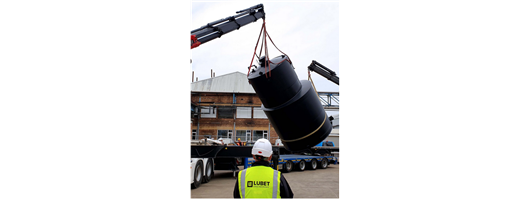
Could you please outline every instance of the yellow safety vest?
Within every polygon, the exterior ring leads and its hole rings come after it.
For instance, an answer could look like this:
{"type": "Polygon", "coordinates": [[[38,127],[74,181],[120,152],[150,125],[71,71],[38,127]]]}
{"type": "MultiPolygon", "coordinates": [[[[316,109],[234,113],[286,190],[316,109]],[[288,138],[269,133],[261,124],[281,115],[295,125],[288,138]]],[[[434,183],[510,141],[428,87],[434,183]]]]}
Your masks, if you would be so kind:
{"type": "Polygon", "coordinates": [[[240,171],[238,175],[239,188],[239,192],[242,198],[280,198],[280,180],[281,174],[279,171],[275,170],[270,167],[266,166],[254,166],[247,169],[240,171]]]}

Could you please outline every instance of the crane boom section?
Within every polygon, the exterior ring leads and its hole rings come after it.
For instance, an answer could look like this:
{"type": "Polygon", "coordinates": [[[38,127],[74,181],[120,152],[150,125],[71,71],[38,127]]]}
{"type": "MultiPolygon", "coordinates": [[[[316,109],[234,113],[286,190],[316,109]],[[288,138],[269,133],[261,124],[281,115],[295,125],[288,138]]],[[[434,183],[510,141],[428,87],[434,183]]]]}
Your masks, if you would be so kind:
{"type": "Polygon", "coordinates": [[[191,47],[192,49],[210,41],[220,37],[225,34],[238,29],[243,26],[262,18],[265,19],[265,14],[263,4],[259,4],[249,8],[237,11],[237,15],[232,16],[217,20],[199,28],[191,31],[191,47]]]}
{"type": "Polygon", "coordinates": [[[326,78],[336,84],[339,85],[339,77],[335,75],[337,74],[335,72],[321,64],[314,60],[313,60],[311,64],[307,68],[311,71],[313,71],[326,78]]]}

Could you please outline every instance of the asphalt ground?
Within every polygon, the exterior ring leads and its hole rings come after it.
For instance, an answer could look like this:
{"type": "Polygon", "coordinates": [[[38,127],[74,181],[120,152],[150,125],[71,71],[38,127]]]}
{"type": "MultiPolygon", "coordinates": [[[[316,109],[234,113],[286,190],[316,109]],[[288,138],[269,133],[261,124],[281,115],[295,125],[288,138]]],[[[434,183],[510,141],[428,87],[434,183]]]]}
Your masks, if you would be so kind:
{"type": "MultiPolygon", "coordinates": [[[[283,173],[294,194],[294,198],[339,198],[339,174],[340,164],[334,165],[335,164],[330,164],[327,169],[322,169],[298,171],[294,170],[288,173],[283,173]]],[[[230,171],[220,170],[216,170],[214,177],[209,183],[203,183],[198,189],[191,189],[191,198],[233,198],[233,191],[236,180],[232,175],[234,174],[230,171]]]]}

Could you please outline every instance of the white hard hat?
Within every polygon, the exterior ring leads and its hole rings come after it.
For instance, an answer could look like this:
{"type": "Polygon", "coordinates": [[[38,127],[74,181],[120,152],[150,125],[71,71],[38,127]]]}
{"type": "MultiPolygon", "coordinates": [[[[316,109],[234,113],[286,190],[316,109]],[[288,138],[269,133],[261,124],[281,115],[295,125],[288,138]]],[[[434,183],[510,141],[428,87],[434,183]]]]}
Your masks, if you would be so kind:
{"type": "Polygon", "coordinates": [[[266,139],[258,139],[253,146],[251,154],[253,155],[257,155],[265,157],[270,157],[272,154],[272,146],[270,142],[266,139]]]}

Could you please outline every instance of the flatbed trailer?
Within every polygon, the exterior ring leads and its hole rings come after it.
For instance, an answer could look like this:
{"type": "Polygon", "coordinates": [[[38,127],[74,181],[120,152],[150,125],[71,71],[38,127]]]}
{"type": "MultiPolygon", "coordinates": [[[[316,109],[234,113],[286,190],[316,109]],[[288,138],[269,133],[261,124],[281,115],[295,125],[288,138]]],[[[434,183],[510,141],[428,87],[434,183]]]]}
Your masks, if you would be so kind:
{"type": "MultiPolygon", "coordinates": [[[[234,178],[237,175],[238,167],[243,165],[245,169],[250,166],[254,161],[251,154],[252,146],[230,146],[225,144],[223,145],[191,145],[190,182],[193,188],[197,188],[203,183],[207,183],[213,178],[214,170],[232,170],[234,178]]],[[[314,147],[300,151],[293,152],[286,149],[282,146],[273,146],[273,153],[271,163],[272,168],[285,172],[289,172],[293,170],[317,169],[318,168],[325,169],[330,164],[338,164],[338,158],[334,156],[339,151],[339,147],[314,147]]]]}
{"type": "MultiPolygon", "coordinates": [[[[230,146],[226,145],[191,145],[191,158],[223,158],[246,157],[252,157],[251,152],[253,146],[230,146]]],[[[273,155],[289,155],[293,154],[298,155],[305,155],[309,154],[318,156],[319,155],[333,155],[339,153],[339,147],[314,147],[307,149],[299,151],[288,151],[285,147],[281,146],[273,146],[273,155]]]]}
{"type": "MultiPolygon", "coordinates": [[[[279,155],[278,162],[276,165],[276,169],[287,173],[293,170],[297,170],[302,171],[309,169],[313,170],[318,168],[323,169],[327,168],[331,164],[338,164],[338,160],[337,157],[331,156],[322,156],[304,155],[300,155],[291,154],[287,155],[279,155]]],[[[253,158],[244,158],[244,167],[245,169],[251,166],[255,162],[253,158]]],[[[273,163],[270,164],[274,167],[273,163]]]]}

